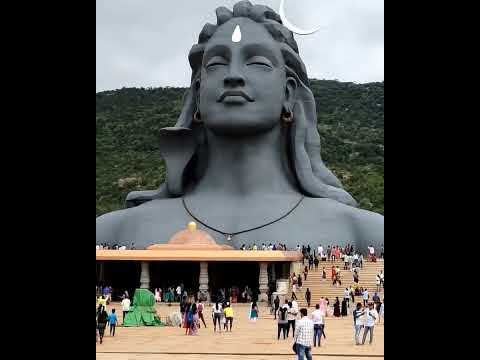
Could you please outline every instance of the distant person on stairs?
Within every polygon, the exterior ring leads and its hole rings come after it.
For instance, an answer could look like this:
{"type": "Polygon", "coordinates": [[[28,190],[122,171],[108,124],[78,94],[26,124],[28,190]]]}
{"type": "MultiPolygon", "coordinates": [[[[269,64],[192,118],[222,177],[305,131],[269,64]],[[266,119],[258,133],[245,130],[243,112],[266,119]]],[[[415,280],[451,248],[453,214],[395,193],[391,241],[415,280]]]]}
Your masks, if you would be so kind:
{"type": "Polygon", "coordinates": [[[276,320],[276,317],[279,310],[280,304],[280,299],[278,295],[277,295],[274,301],[274,317],[275,315],[274,319],[276,320]]]}
{"type": "Polygon", "coordinates": [[[348,316],[348,312],[347,307],[348,301],[346,300],[349,300],[344,298],[342,301],[341,306],[341,316],[343,317],[348,316]]]}
{"type": "Polygon", "coordinates": [[[318,256],[321,258],[323,258],[324,254],[323,255],[324,250],[322,245],[320,244],[318,247],[318,256]]]}
{"type": "Polygon", "coordinates": [[[368,306],[367,305],[369,299],[369,296],[368,289],[364,289],[362,293],[362,297],[364,306],[368,306]]]}
{"type": "Polygon", "coordinates": [[[334,304],[334,317],[339,317],[341,316],[340,303],[339,299],[337,296],[334,304]]]}
{"type": "Polygon", "coordinates": [[[289,305],[285,306],[282,306],[282,308],[279,308],[277,312],[278,312],[278,321],[277,319],[278,333],[277,340],[281,339],[280,338],[280,333],[283,332],[283,337],[284,341],[288,336],[287,331],[288,326],[289,326],[287,318],[288,306],[289,305]]]}
{"type": "Polygon", "coordinates": [[[317,272],[319,263],[318,257],[316,257],[314,259],[314,263],[315,269],[317,272]]]}
{"type": "Polygon", "coordinates": [[[311,297],[311,293],[308,287],[305,294],[305,298],[307,302],[308,308],[310,307],[311,297]]]}
{"type": "Polygon", "coordinates": [[[297,286],[294,282],[292,285],[292,301],[293,299],[297,300],[298,299],[296,295],[296,288],[297,286]]]}
{"type": "Polygon", "coordinates": [[[346,300],[347,304],[348,307],[349,305],[350,296],[350,292],[349,288],[345,288],[344,293],[344,299],[346,300]]]}

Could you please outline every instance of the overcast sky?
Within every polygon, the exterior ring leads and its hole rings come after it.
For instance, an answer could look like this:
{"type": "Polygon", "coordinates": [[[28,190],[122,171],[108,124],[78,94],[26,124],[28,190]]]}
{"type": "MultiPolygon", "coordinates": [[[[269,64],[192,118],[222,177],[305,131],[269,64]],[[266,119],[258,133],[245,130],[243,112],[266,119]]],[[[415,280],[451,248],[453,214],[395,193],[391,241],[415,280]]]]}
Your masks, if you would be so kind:
{"type": "MultiPolygon", "coordinates": [[[[96,92],[106,90],[131,87],[188,86],[191,74],[187,56],[192,45],[197,42],[199,33],[206,22],[216,24],[215,8],[222,6],[232,9],[235,0],[96,0],[96,92]]],[[[288,19],[297,26],[308,29],[321,25],[325,27],[312,35],[295,35],[301,56],[305,64],[310,78],[325,79],[335,79],[360,83],[384,80],[384,7],[383,0],[285,0],[285,12],[288,19]]],[[[280,0],[250,1],[254,4],[264,4],[279,12],[280,0]]]]}

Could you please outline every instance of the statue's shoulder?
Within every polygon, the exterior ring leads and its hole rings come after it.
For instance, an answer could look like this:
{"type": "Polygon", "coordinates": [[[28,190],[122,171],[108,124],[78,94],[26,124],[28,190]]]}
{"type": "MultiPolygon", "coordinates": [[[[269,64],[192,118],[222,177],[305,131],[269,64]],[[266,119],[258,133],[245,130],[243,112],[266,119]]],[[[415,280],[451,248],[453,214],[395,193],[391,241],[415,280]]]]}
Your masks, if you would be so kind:
{"type": "Polygon", "coordinates": [[[173,219],[181,219],[181,223],[182,229],[185,225],[184,214],[184,209],[180,198],[168,198],[166,199],[157,199],[146,202],[138,206],[107,213],[96,218],[96,242],[112,244],[136,241],[138,236],[143,240],[147,238],[146,232],[160,234],[161,232],[157,227],[171,232],[170,225],[181,226],[173,219]]]}
{"type": "Polygon", "coordinates": [[[362,209],[354,208],[352,207],[349,215],[357,237],[358,241],[360,241],[365,248],[370,244],[378,248],[384,243],[384,216],[374,212],[362,209]]]}
{"type": "Polygon", "coordinates": [[[124,209],[106,213],[96,218],[96,240],[97,244],[102,243],[106,243],[111,244],[115,239],[117,233],[126,215],[131,209],[124,209]]]}
{"type": "Polygon", "coordinates": [[[355,242],[366,246],[370,243],[376,246],[383,243],[384,237],[384,216],[367,210],[357,208],[341,203],[337,201],[325,198],[305,198],[305,204],[303,212],[306,216],[315,216],[318,221],[319,225],[338,227],[349,229],[355,238],[355,242]]]}

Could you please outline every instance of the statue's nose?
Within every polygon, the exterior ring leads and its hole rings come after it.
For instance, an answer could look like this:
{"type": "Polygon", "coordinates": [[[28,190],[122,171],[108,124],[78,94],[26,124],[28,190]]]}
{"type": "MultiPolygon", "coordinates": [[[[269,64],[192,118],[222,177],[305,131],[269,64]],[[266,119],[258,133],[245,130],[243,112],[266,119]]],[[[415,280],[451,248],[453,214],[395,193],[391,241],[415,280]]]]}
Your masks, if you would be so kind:
{"type": "Polygon", "coordinates": [[[244,77],[239,74],[230,74],[224,78],[224,85],[227,87],[232,87],[245,86],[245,81],[244,77]]]}

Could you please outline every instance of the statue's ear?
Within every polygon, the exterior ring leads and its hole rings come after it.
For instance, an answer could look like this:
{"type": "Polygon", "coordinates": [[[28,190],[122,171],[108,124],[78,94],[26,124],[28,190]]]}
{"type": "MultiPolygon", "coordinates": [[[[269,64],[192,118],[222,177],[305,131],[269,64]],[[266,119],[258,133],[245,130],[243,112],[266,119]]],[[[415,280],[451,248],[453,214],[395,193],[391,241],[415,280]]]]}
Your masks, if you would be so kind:
{"type": "Polygon", "coordinates": [[[284,106],[289,109],[293,109],[295,103],[297,96],[296,98],[297,86],[298,88],[297,80],[293,77],[287,77],[286,81],[285,90],[285,101],[284,106]]]}

